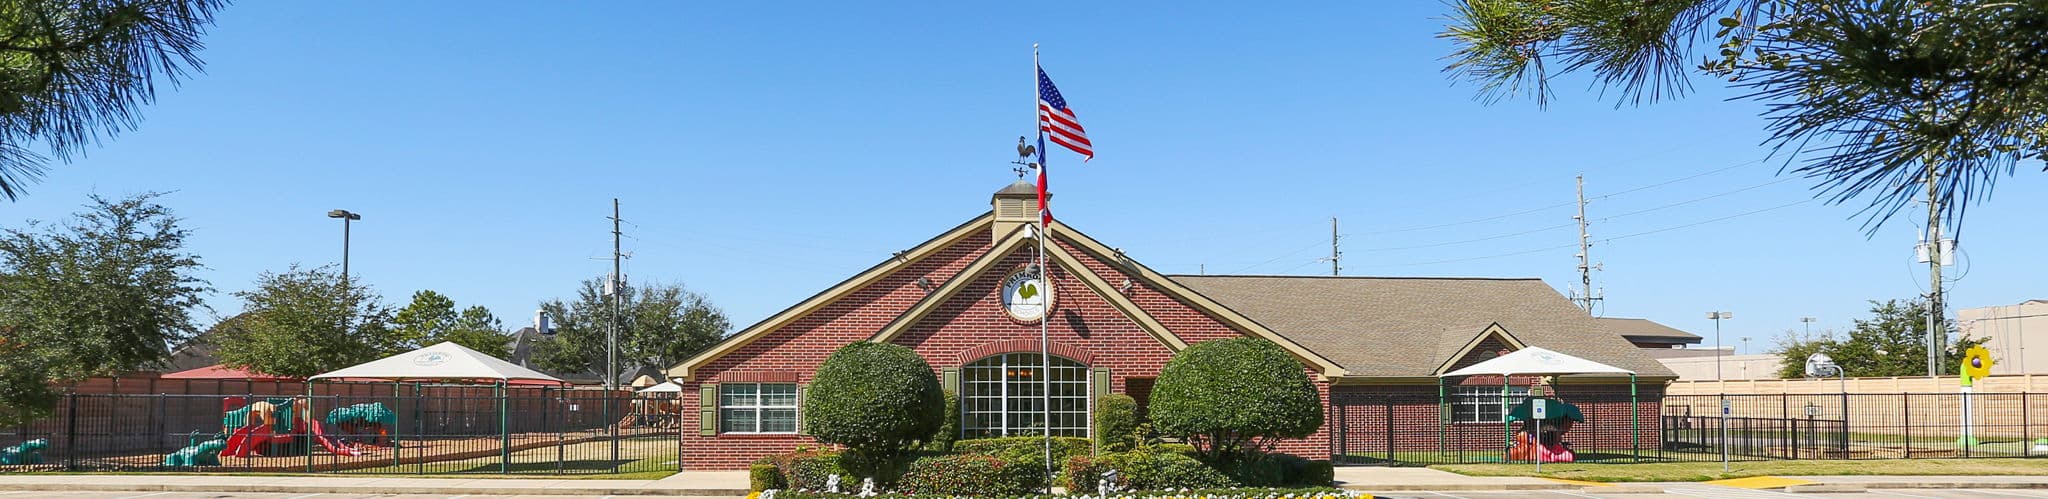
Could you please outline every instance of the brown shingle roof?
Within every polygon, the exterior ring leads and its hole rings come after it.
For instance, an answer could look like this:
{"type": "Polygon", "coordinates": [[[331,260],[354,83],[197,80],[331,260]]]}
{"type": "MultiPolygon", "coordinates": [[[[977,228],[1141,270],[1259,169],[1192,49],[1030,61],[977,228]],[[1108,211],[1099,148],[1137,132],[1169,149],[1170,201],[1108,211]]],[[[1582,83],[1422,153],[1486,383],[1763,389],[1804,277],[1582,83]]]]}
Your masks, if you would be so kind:
{"type": "Polygon", "coordinates": [[[1646,319],[1636,318],[1624,318],[1602,317],[1595,320],[1614,333],[1627,337],[1636,337],[1684,340],[1688,343],[1698,343],[1703,337],[1646,319]]]}
{"type": "Polygon", "coordinates": [[[1431,376],[1444,359],[1495,322],[1521,342],[1631,370],[1646,376],[1673,376],[1670,371],[1615,333],[1602,326],[1539,279],[1311,277],[1305,276],[1209,276],[1177,275],[1170,278],[1242,314],[1297,343],[1337,363],[1358,376],[1431,376]]]}

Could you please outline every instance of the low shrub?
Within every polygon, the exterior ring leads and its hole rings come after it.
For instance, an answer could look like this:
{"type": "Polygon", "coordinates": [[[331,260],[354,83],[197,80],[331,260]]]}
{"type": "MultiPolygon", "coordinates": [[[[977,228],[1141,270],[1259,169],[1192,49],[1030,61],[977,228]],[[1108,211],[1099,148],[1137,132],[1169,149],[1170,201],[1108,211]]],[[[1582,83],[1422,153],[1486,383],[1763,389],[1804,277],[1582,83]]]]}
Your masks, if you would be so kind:
{"type": "Polygon", "coordinates": [[[1137,406],[1135,399],[1126,394],[1110,394],[1097,398],[1094,416],[1095,432],[1101,452],[1120,452],[1130,450],[1138,444],[1141,437],[1138,435],[1139,423],[1136,412],[1137,406]]]}
{"type": "MultiPolygon", "coordinates": [[[[1010,463],[1028,463],[1035,467],[1042,467],[1044,460],[1044,437],[1026,436],[961,440],[954,443],[953,448],[956,452],[994,457],[1010,463]]],[[[1092,443],[1089,439],[1077,437],[1052,437],[1052,463],[1062,463],[1073,456],[1092,454],[1092,443]]]]}
{"type": "Polygon", "coordinates": [[[1038,479],[1042,474],[1028,464],[1010,463],[994,457],[970,454],[928,456],[913,461],[897,483],[896,491],[914,495],[952,495],[1012,496],[1026,494],[1041,488],[1044,483],[1038,479]]]}
{"type": "MultiPolygon", "coordinates": [[[[848,475],[840,465],[840,455],[834,452],[818,451],[799,451],[791,453],[772,456],[767,458],[780,472],[784,488],[820,491],[824,490],[831,475],[848,475]]],[[[842,490],[847,490],[850,485],[845,482],[849,479],[842,476],[842,490]]],[[[850,486],[857,486],[857,479],[850,486]]]]}
{"type": "Polygon", "coordinates": [[[750,489],[755,492],[774,489],[784,489],[789,487],[779,467],[772,462],[758,462],[751,465],[749,470],[750,484],[750,489]]]}
{"type": "Polygon", "coordinates": [[[1269,487],[1329,486],[1334,479],[1332,465],[1327,461],[1313,461],[1297,456],[1286,454],[1255,454],[1215,466],[1243,486],[1269,487]]]}
{"type": "Polygon", "coordinates": [[[1119,490],[1199,489],[1233,487],[1239,485],[1230,476],[1178,451],[1153,446],[1120,453],[1105,454],[1091,458],[1087,456],[1076,456],[1067,460],[1063,482],[1071,493],[1098,493],[1103,474],[1113,470],[1117,472],[1116,485],[1119,490]]]}

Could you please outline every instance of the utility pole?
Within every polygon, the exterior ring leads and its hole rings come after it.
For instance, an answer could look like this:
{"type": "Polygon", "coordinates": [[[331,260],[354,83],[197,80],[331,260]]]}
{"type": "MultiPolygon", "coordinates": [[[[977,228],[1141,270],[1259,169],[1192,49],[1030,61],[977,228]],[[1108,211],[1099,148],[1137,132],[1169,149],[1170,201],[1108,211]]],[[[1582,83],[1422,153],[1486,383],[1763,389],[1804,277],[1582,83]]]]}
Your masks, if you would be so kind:
{"type": "Polygon", "coordinates": [[[1943,371],[1943,355],[1946,332],[1942,326],[1944,311],[1942,284],[1943,242],[1940,224],[1940,203],[1937,193],[1939,173],[1933,162],[1924,162],[1927,169],[1926,189],[1928,209],[1927,234],[1923,243],[1929,266],[1930,281],[1926,335],[1928,377],[1939,376],[1943,371]]]}
{"type": "Polygon", "coordinates": [[[1584,185],[1583,174],[1576,177],[1577,213],[1574,217],[1579,229],[1579,251],[1577,255],[1579,261],[1577,269],[1581,278],[1580,288],[1572,297],[1590,314],[1595,303],[1603,298],[1596,295],[1592,286],[1591,272],[1596,268],[1591,262],[1589,250],[1591,246],[1586,209],[1588,202],[1584,194],[1584,185]]]}
{"type": "Polygon", "coordinates": [[[1339,243],[1340,237],[1338,233],[1338,220],[1335,216],[1330,219],[1331,225],[1331,252],[1330,256],[1324,259],[1332,264],[1331,271],[1333,276],[1337,276],[1341,275],[1341,265],[1340,267],[1341,254],[1339,243]]]}
{"type": "Polygon", "coordinates": [[[614,213],[611,219],[613,223],[614,249],[613,262],[615,267],[609,278],[608,288],[611,296],[612,313],[606,343],[606,363],[605,386],[610,389],[618,388],[617,351],[617,342],[623,289],[621,261],[622,257],[619,200],[614,198],[614,213]]]}

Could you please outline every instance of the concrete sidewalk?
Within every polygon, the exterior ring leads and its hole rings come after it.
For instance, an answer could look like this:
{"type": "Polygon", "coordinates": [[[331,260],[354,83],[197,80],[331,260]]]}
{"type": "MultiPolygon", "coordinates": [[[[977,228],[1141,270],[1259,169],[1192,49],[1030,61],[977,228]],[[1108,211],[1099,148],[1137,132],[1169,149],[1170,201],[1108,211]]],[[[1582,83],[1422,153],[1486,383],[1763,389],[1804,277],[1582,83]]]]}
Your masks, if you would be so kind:
{"type": "Polygon", "coordinates": [[[1491,490],[1573,490],[1585,488],[1584,484],[1527,477],[1475,477],[1426,468],[1412,467],[1368,467],[1346,466],[1335,468],[1336,485],[1343,489],[1381,492],[1394,491],[1468,491],[1491,490]]]}
{"type": "Polygon", "coordinates": [[[0,475],[0,491],[100,491],[278,493],[321,494],[334,493],[388,494],[507,495],[637,495],[709,497],[743,497],[749,493],[747,471],[718,471],[681,473],[657,480],[557,479],[533,478],[432,478],[198,475],[104,475],[82,474],[46,475],[0,475]]]}

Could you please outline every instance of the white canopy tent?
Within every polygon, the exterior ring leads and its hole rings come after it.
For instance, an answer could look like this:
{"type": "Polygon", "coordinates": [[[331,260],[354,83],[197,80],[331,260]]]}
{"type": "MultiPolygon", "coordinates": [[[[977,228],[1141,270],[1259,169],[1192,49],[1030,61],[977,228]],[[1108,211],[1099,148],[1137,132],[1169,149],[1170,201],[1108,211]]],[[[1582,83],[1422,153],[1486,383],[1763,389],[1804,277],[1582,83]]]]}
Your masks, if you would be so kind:
{"type": "Polygon", "coordinates": [[[538,381],[566,384],[563,380],[532,370],[462,346],[451,341],[437,344],[311,377],[311,379],[338,379],[395,381],[410,380],[487,380],[505,383],[517,381],[538,381]]]}
{"type": "MultiPolygon", "coordinates": [[[[437,344],[314,376],[309,380],[373,380],[393,382],[393,396],[397,396],[400,382],[411,380],[455,380],[495,382],[498,402],[501,461],[500,472],[507,472],[510,460],[510,442],[507,422],[509,415],[505,386],[517,381],[538,382],[567,385],[563,380],[525,368],[451,342],[437,344]]],[[[398,466],[401,453],[394,447],[393,464],[398,466]]],[[[308,398],[312,393],[312,384],[307,383],[308,398]]],[[[398,438],[394,430],[393,441],[395,446],[398,438]]]]}
{"type": "Polygon", "coordinates": [[[1532,346],[1461,369],[1446,373],[1442,377],[1458,377],[1476,375],[1560,375],[1583,374],[1608,374],[1635,375],[1632,371],[1537,347],[1532,346]]]}
{"type": "Polygon", "coordinates": [[[672,381],[666,381],[639,390],[635,393],[678,393],[682,391],[681,386],[672,381]]]}
{"type": "MultiPolygon", "coordinates": [[[[1447,378],[1480,375],[1496,375],[1502,377],[1502,410],[1504,429],[1512,436],[1512,428],[1506,417],[1509,413],[1508,402],[1509,378],[1515,375],[1538,375],[1543,376],[1593,374],[1627,375],[1630,380],[1630,396],[1632,436],[1636,441],[1633,446],[1640,449],[1640,406],[1635,372],[1628,370],[1534,346],[1530,346],[1514,352],[1443,374],[1439,378],[1440,400],[1443,396],[1442,379],[1447,378]]],[[[1537,470],[1541,469],[1542,459],[1536,459],[1537,470]]]]}

